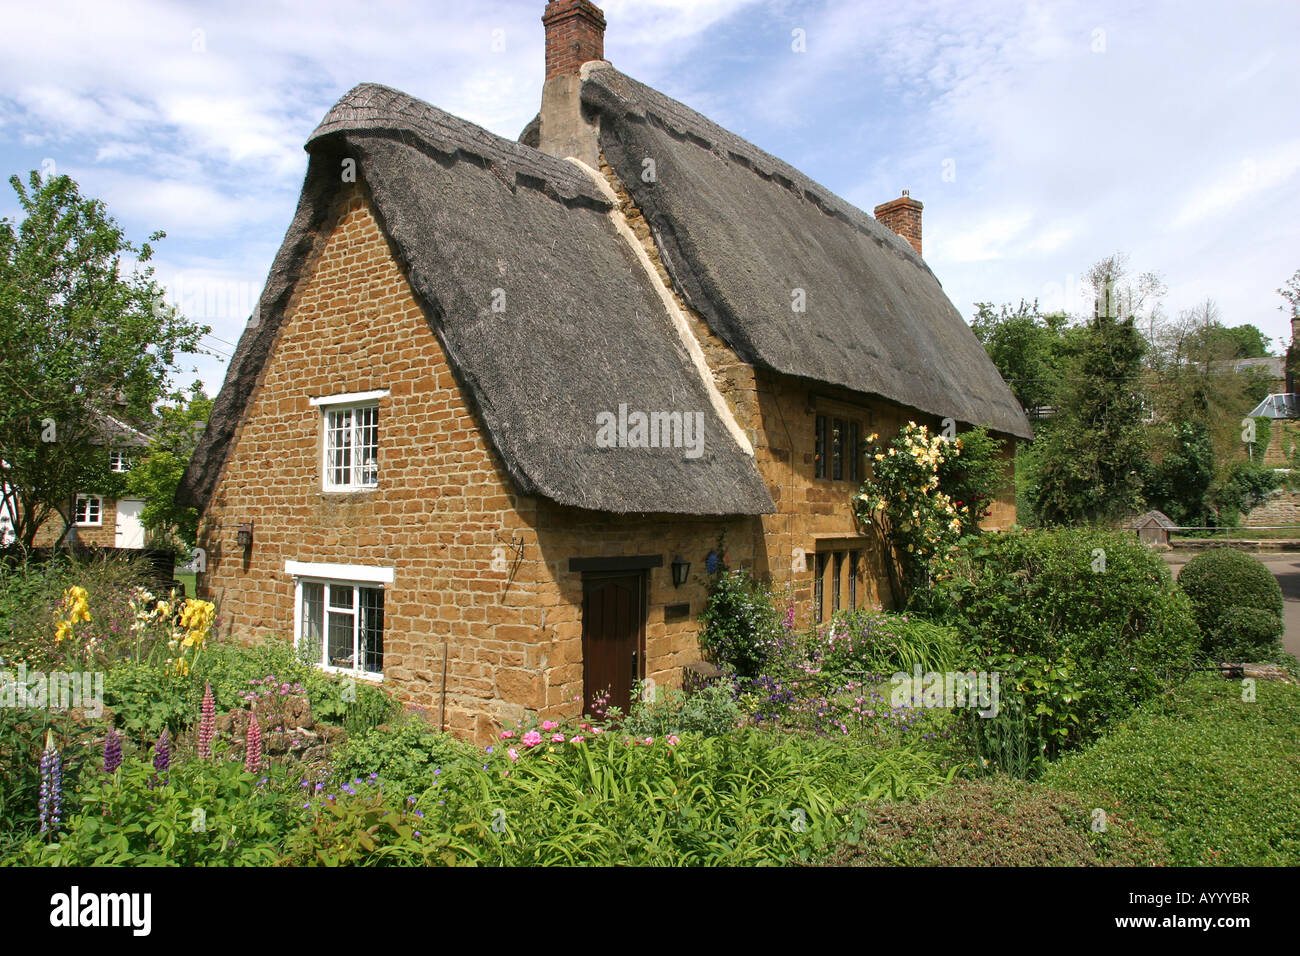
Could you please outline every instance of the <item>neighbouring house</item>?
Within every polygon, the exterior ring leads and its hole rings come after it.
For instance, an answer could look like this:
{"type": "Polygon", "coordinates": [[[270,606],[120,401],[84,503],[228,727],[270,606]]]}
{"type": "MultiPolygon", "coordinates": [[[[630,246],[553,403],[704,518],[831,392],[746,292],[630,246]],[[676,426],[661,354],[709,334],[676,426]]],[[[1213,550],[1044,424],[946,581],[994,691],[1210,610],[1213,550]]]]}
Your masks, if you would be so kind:
{"type": "MultiPolygon", "coordinates": [[[[604,17],[591,2],[556,0],[545,7],[546,74],[540,114],[514,143],[388,87],[364,83],[344,95],[306,141],[309,165],[298,208],[233,360],[179,494],[201,510],[199,592],[218,603],[223,636],[291,638],[323,667],[387,683],[457,733],[482,738],[529,712],[572,716],[602,691],[626,707],[638,679],[674,686],[699,655],[697,636],[715,550],[788,590],[801,623],[824,620],[839,609],[892,603],[881,546],[857,524],[850,499],[869,469],[862,442],[908,423],[985,425],[1004,439],[1007,459],[1031,430],[1021,408],[921,257],[921,204],[905,194],[869,215],[705,117],[622,74],[603,59],[604,17]]],[[[1015,508],[1009,479],[990,523],[1011,524],[1015,508]]]]}
{"type": "MultiPolygon", "coordinates": [[[[72,527],[76,541],[82,545],[106,548],[143,549],[146,543],[145,531],[141,518],[145,500],[132,497],[116,497],[98,489],[87,489],[77,495],[72,507],[74,512],[74,523],[72,527]]],[[[98,433],[91,444],[102,446],[110,473],[124,475],[129,470],[133,457],[149,444],[149,435],[109,414],[98,414],[98,433]]],[[[63,520],[56,513],[39,528],[34,542],[37,547],[48,547],[62,543],[64,536],[63,520]]],[[[0,529],[5,525],[0,519],[0,529]]]]}
{"type": "Polygon", "coordinates": [[[1249,376],[1255,379],[1268,382],[1270,393],[1281,393],[1286,391],[1286,381],[1285,358],[1267,355],[1266,357],[1227,359],[1210,361],[1209,366],[1212,373],[1230,373],[1249,376]]]}

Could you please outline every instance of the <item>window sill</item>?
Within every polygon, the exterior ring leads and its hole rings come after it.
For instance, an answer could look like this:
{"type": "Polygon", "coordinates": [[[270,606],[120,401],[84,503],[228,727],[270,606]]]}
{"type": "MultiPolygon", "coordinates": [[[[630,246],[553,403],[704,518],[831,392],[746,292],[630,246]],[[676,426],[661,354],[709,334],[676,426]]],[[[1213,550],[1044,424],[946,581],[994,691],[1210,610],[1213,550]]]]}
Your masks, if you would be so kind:
{"type": "Polygon", "coordinates": [[[384,677],[382,673],[376,673],[321,664],[313,664],[314,667],[326,673],[342,676],[349,676],[375,684],[384,683],[384,677]]]}

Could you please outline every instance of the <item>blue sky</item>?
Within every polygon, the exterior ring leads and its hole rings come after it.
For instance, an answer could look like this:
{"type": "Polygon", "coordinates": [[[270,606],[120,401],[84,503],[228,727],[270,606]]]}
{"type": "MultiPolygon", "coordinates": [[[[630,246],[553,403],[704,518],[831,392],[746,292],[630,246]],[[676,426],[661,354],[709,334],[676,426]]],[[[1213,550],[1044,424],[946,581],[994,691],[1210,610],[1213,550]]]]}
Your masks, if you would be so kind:
{"type": "MultiPolygon", "coordinates": [[[[1275,289],[1300,267],[1299,3],[854,2],[838,0],[606,0],[606,55],[617,67],[733,129],[868,211],[906,188],[924,203],[925,259],[967,320],[976,303],[1038,298],[1045,308],[1085,309],[1079,277],[1093,261],[1115,252],[1127,253],[1132,269],[1160,273],[1169,289],[1160,306],[1169,319],[1212,298],[1228,324],[1255,323],[1271,337],[1290,337],[1275,289]]],[[[158,277],[185,311],[213,327],[213,351],[232,352],[291,217],[307,162],[301,145],[329,106],[357,81],[385,82],[512,139],[538,109],[543,75],[542,1],[458,2],[161,3],[150,0],[66,3],[51,1],[10,6],[0,44],[0,167],[8,174],[42,167],[74,176],[86,194],[102,198],[136,242],[156,228],[167,232],[156,257],[158,277]]],[[[225,372],[220,356],[191,361],[179,381],[200,376],[214,392],[225,372]]],[[[14,217],[17,205],[7,185],[0,195],[0,215],[14,217]]]]}

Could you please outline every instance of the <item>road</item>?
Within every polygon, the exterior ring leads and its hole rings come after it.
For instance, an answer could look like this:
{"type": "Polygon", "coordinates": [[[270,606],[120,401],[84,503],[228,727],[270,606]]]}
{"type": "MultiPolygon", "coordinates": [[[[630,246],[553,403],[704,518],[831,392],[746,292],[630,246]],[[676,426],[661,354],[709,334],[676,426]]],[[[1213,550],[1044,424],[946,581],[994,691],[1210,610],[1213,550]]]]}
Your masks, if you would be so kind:
{"type": "MultiPolygon", "coordinates": [[[[1281,586],[1284,599],[1284,617],[1285,631],[1283,641],[1288,652],[1300,658],[1300,553],[1272,553],[1264,552],[1255,555],[1271,570],[1281,586]]],[[[1176,575],[1195,554],[1165,553],[1165,559],[1176,575]]]]}

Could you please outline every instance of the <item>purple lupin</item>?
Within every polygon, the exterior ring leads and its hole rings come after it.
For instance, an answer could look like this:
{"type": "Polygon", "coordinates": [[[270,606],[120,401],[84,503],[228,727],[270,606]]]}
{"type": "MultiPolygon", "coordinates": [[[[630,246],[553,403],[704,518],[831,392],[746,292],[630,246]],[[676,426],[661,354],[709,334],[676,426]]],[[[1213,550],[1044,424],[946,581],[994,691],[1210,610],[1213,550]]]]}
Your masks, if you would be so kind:
{"type": "Polygon", "coordinates": [[[104,749],[104,773],[113,774],[122,764],[122,737],[115,729],[110,728],[106,734],[104,749]]]}
{"type": "Polygon", "coordinates": [[[47,731],[46,745],[43,751],[40,764],[41,782],[39,802],[40,833],[56,832],[61,821],[62,799],[62,779],[61,756],[54,744],[51,731],[47,731]]]}

